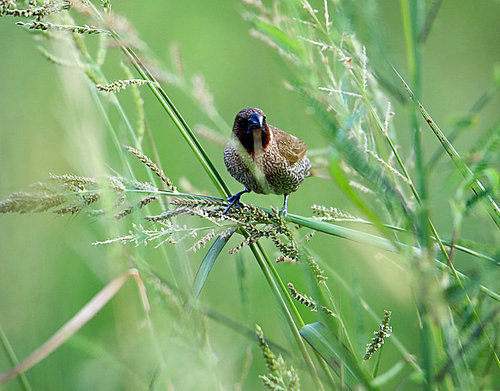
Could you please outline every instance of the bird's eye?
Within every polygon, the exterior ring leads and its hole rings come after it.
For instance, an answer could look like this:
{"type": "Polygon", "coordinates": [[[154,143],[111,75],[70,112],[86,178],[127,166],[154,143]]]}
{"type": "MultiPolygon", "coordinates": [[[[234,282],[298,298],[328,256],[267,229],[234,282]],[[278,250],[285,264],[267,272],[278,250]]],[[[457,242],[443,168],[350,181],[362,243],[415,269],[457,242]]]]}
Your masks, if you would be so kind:
{"type": "Polygon", "coordinates": [[[240,117],[239,119],[238,117],[238,124],[240,125],[244,125],[246,121],[245,119],[240,117]]]}

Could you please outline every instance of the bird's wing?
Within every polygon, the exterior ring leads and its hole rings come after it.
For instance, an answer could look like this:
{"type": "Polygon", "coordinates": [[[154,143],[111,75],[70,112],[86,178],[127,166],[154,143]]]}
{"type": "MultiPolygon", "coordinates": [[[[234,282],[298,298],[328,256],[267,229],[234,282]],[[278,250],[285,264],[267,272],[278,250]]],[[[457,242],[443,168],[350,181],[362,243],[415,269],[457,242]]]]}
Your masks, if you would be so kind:
{"type": "Polygon", "coordinates": [[[276,127],[270,126],[273,132],[273,136],[275,137],[279,152],[292,164],[294,164],[304,158],[307,150],[307,146],[303,141],[296,137],[287,133],[276,127]]]}

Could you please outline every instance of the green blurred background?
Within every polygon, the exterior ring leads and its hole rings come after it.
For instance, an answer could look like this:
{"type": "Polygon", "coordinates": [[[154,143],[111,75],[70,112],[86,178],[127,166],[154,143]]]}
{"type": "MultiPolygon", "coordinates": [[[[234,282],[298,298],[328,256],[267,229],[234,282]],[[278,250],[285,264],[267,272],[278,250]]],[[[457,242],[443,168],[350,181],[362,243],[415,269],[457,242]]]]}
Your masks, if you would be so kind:
{"type": "MultiPolygon", "coordinates": [[[[221,383],[229,390],[240,377],[247,347],[255,356],[243,389],[262,389],[257,375],[267,372],[255,343],[215,322],[206,323],[213,355],[171,338],[173,319],[151,296],[158,342],[151,339],[134,285],[130,282],[104,310],[65,345],[26,374],[35,390],[86,390],[90,388],[116,390],[147,388],[148,375],[155,367],[155,347],[163,351],[174,389],[215,389],[214,368],[218,368],[221,383]]],[[[103,117],[94,105],[72,100],[74,87],[85,89],[84,84],[69,84],[67,75],[40,55],[32,35],[15,25],[15,19],[8,17],[0,18],[0,195],[2,199],[34,182],[46,179],[49,173],[100,174],[109,167],[121,171],[119,154],[109,137],[103,117]]],[[[275,53],[263,43],[250,36],[242,5],[237,0],[146,1],[114,1],[113,11],[126,16],[160,61],[170,66],[170,44],[179,43],[187,75],[202,74],[220,112],[229,125],[240,108],[256,105],[265,111],[269,122],[302,138],[312,150],[325,144],[299,96],[283,87],[285,74],[275,53]]],[[[129,253],[118,245],[93,247],[90,243],[111,237],[105,223],[84,216],[62,217],[47,215],[0,215],[0,322],[18,357],[23,359],[69,319],[106,283],[130,265],[129,253]]],[[[423,103],[446,134],[457,115],[463,115],[493,83],[493,68],[500,60],[500,3],[494,0],[476,1],[455,0],[443,2],[423,54],[423,103]]],[[[412,354],[419,348],[410,331],[417,328],[407,274],[384,255],[342,240],[317,236],[311,245],[328,263],[330,269],[370,299],[369,304],[382,316],[384,307],[392,309],[395,334],[404,329],[401,339],[412,354]]],[[[222,255],[201,296],[202,302],[237,320],[261,324],[267,335],[287,347],[293,344],[264,279],[247,249],[238,256],[222,255]],[[242,305],[236,276],[238,262],[245,266],[246,305],[242,305]]],[[[350,7],[352,27],[366,47],[370,63],[378,69],[387,69],[387,60],[406,75],[406,56],[399,0],[375,2],[365,1],[350,7]]],[[[143,89],[147,119],[161,154],[161,166],[177,184],[183,176],[202,194],[216,195],[215,190],[177,131],[147,89],[143,89]]],[[[356,208],[344,199],[333,182],[315,178],[307,180],[289,202],[290,212],[309,216],[311,203],[335,206],[357,214],[356,208]]],[[[432,215],[442,236],[451,236],[450,193],[430,190],[432,215]]],[[[464,152],[499,115],[500,100],[497,95],[479,114],[475,132],[462,136],[454,146],[464,152]]],[[[332,282],[332,287],[354,327],[376,330],[378,324],[357,311],[359,304],[332,282]]],[[[190,125],[209,123],[194,102],[178,89],[166,88],[190,125]]],[[[494,229],[485,230],[472,219],[464,224],[464,236],[494,245],[494,229]]],[[[234,193],[242,187],[228,176],[223,165],[222,147],[202,141],[234,193]]],[[[395,122],[404,156],[409,152],[410,129],[406,115],[399,116],[397,104],[395,122]]],[[[139,249],[144,257],[169,278],[161,250],[139,249]]],[[[281,204],[281,197],[249,195],[244,200],[265,206],[281,204]]],[[[438,148],[437,140],[424,128],[424,146],[427,158],[438,148]]],[[[286,280],[302,275],[298,266],[279,265],[286,280]]],[[[394,348],[387,344],[382,369],[389,368],[394,348]]],[[[204,251],[189,255],[192,270],[196,270],[204,251]]],[[[12,367],[5,354],[0,353],[0,374],[12,367]]],[[[115,235],[127,233],[131,220],[117,224],[115,235]]],[[[124,77],[116,67],[108,69],[110,80],[124,77]]],[[[12,390],[22,389],[14,379],[1,389],[12,390]]],[[[451,164],[443,158],[439,170],[452,170],[451,164]]],[[[168,249],[168,262],[175,264],[176,251],[168,249]]],[[[124,104],[133,117],[133,108],[129,95],[124,104]]],[[[361,346],[370,338],[369,333],[357,343],[361,346]]],[[[147,176],[137,168],[137,175],[145,181],[147,176]]],[[[304,310],[305,319],[315,319],[304,310]]],[[[118,53],[110,53],[110,63],[118,53]]]]}

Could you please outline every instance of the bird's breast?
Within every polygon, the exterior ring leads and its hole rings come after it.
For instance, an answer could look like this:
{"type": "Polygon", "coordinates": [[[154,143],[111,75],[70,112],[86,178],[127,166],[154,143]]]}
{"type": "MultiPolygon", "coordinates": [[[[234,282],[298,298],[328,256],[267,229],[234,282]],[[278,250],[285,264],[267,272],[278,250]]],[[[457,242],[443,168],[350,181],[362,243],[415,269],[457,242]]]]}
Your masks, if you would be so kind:
{"type": "Polygon", "coordinates": [[[250,190],[259,193],[289,194],[297,190],[301,183],[310,173],[311,164],[308,158],[305,157],[293,164],[281,154],[277,145],[272,139],[267,148],[259,150],[254,150],[254,155],[250,154],[247,150],[238,140],[233,138],[228,143],[225,150],[224,157],[225,163],[228,170],[231,175],[250,190]]]}

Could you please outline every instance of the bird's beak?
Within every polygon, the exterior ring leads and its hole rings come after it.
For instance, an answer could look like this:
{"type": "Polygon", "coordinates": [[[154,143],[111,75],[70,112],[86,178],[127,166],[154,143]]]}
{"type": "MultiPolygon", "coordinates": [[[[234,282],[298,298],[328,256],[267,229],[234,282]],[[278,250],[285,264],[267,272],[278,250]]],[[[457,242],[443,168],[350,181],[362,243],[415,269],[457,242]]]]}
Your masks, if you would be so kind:
{"type": "Polygon", "coordinates": [[[264,117],[261,115],[257,113],[253,113],[248,120],[248,131],[252,131],[256,129],[263,129],[263,127],[264,117]]]}

